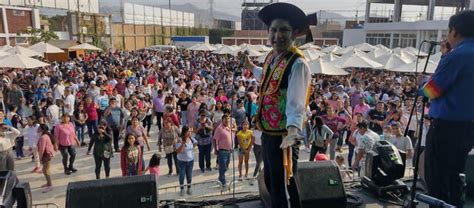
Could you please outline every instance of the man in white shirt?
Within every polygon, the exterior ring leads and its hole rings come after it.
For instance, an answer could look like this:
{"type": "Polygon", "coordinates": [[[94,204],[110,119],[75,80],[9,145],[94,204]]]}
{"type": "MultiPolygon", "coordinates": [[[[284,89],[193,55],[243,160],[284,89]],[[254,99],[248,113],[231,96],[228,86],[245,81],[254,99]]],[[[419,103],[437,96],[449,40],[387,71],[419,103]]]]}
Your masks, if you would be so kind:
{"type": "Polygon", "coordinates": [[[47,105],[49,106],[46,111],[48,126],[52,129],[55,125],[59,124],[60,119],[60,113],[58,105],[50,98],[48,98],[47,101],[47,105]]]}
{"type": "Polygon", "coordinates": [[[59,82],[54,86],[54,98],[55,100],[62,99],[64,95],[65,87],[63,83],[63,81],[61,78],[57,81],[59,82]]]}
{"type": "Polygon", "coordinates": [[[408,136],[404,136],[401,131],[400,124],[396,123],[398,124],[393,124],[391,127],[393,136],[387,138],[387,140],[400,150],[406,152],[407,159],[412,158],[413,152],[413,148],[411,140],[408,136]]]}
{"type": "Polygon", "coordinates": [[[359,175],[361,178],[364,174],[365,168],[365,163],[366,153],[370,151],[375,143],[380,138],[378,134],[369,129],[368,128],[368,123],[364,121],[357,124],[357,130],[359,135],[355,134],[356,140],[356,147],[355,149],[356,153],[356,157],[354,162],[352,166],[352,170],[356,172],[359,168],[359,175]]]}
{"type": "Polygon", "coordinates": [[[64,113],[68,113],[71,117],[74,113],[75,99],[75,96],[71,94],[71,92],[69,88],[67,88],[66,90],[65,88],[64,94],[65,98],[64,103],[64,113]]]}

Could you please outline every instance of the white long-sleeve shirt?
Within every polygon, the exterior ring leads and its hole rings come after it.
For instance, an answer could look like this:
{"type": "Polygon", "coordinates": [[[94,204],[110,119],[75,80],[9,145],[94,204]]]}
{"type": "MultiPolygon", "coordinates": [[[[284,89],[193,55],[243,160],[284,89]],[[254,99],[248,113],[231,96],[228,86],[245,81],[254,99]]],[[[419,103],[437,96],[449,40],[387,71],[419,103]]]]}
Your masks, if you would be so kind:
{"type": "Polygon", "coordinates": [[[11,149],[14,143],[14,139],[18,137],[20,135],[20,131],[15,128],[11,127],[6,127],[9,129],[2,131],[4,132],[0,132],[0,152],[2,152],[7,151],[11,149]]]}
{"type": "MultiPolygon", "coordinates": [[[[291,71],[288,78],[287,101],[286,105],[287,127],[294,126],[300,131],[302,130],[306,111],[306,104],[307,92],[311,79],[311,75],[309,67],[306,61],[301,58],[297,58],[291,67],[291,71]]],[[[254,75],[257,80],[261,80],[263,69],[260,67],[256,67],[252,70],[254,75]]],[[[280,57],[278,57],[270,64],[270,68],[274,69],[274,64],[278,63],[280,57]]]]}

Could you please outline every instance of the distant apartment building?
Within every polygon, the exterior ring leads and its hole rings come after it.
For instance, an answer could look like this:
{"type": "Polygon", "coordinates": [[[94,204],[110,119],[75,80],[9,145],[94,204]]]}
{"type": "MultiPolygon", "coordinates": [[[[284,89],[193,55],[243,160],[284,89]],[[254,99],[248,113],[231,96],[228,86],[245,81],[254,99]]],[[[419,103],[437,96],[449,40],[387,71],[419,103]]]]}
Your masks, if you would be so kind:
{"type": "Polygon", "coordinates": [[[229,45],[240,45],[246,43],[244,44],[261,45],[269,45],[268,40],[268,31],[266,30],[240,30],[239,32],[237,29],[232,37],[222,37],[222,44],[229,45]]]}
{"type": "Polygon", "coordinates": [[[364,42],[374,45],[381,44],[391,48],[402,47],[413,47],[417,48],[423,40],[439,41],[445,39],[448,26],[448,16],[442,17],[435,15],[435,7],[453,8],[457,12],[467,9],[474,9],[474,0],[384,0],[367,0],[366,7],[365,22],[363,28],[347,29],[344,30],[344,45],[352,45],[364,42]],[[420,13],[420,17],[424,17],[424,19],[414,19],[405,18],[403,8],[405,6],[427,6],[427,13],[420,13]],[[373,15],[372,6],[375,4],[393,5],[393,13],[389,16],[383,17],[377,15],[373,15]]]}
{"type": "Polygon", "coordinates": [[[13,46],[19,44],[26,43],[28,36],[24,33],[27,29],[32,28],[40,28],[40,22],[39,11],[38,9],[18,7],[4,6],[0,6],[0,45],[11,45],[13,46]]]}

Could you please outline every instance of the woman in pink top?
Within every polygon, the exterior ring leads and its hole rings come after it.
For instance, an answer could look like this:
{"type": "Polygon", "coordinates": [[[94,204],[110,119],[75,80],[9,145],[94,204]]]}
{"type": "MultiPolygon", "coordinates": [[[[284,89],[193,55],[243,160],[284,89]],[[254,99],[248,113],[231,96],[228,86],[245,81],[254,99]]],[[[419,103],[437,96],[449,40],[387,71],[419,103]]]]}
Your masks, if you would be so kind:
{"type": "Polygon", "coordinates": [[[94,138],[92,137],[96,134],[98,134],[98,119],[99,121],[98,110],[99,106],[94,102],[92,97],[87,97],[86,99],[85,110],[87,114],[87,126],[88,130],[89,138],[94,138]]]}
{"type": "Polygon", "coordinates": [[[216,102],[219,101],[223,103],[228,101],[228,99],[225,95],[225,93],[224,89],[219,89],[218,94],[215,98],[216,102]]]}
{"type": "Polygon", "coordinates": [[[57,144],[59,144],[59,149],[61,153],[64,172],[67,176],[78,171],[73,166],[76,154],[75,149],[73,145],[75,142],[78,146],[80,145],[79,141],[76,136],[75,132],[75,128],[70,120],[70,115],[66,113],[62,115],[62,122],[54,127],[54,137],[57,144]],[[69,166],[68,163],[68,157],[69,159],[69,166]]]}
{"type": "Polygon", "coordinates": [[[43,193],[49,192],[53,189],[52,186],[52,181],[51,177],[50,166],[51,160],[54,155],[55,151],[55,146],[53,145],[53,141],[51,135],[50,135],[48,126],[46,124],[42,124],[38,127],[38,131],[39,135],[41,135],[39,139],[37,144],[39,160],[40,160],[43,166],[43,167],[42,171],[44,175],[46,180],[46,184],[45,184],[40,187],[44,188],[43,193]]]}
{"type": "MultiPolygon", "coordinates": [[[[194,126],[196,121],[198,117],[198,113],[200,105],[200,104],[197,99],[197,96],[195,95],[193,95],[192,99],[192,103],[188,105],[187,113],[188,113],[187,119],[188,123],[188,127],[192,127],[194,126]]],[[[187,124],[182,124],[185,125],[187,124]]]]}
{"type": "Polygon", "coordinates": [[[154,175],[158,178],[160,175],[160,165],[161,155],[156,153],[154,154],[153,154],[149,162],[149,166],[145,169],[145,174],[148,170],[150,173],[150,174],[154,175]]]}

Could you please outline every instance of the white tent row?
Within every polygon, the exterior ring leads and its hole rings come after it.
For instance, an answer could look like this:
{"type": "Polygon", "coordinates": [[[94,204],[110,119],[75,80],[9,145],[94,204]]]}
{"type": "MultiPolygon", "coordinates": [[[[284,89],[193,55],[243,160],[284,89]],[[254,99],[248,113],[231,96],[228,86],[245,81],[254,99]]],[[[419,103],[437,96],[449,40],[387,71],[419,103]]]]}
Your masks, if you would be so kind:
{"type": "Polygon", "coordinates": [[[18,54],[13,54],[8,56],[0,58],[0,67],[5,68],[12,68],[29,69],[42,67],[50,65],[48,63],[42,62],[33,58],[26,56],[18,54]]]}

